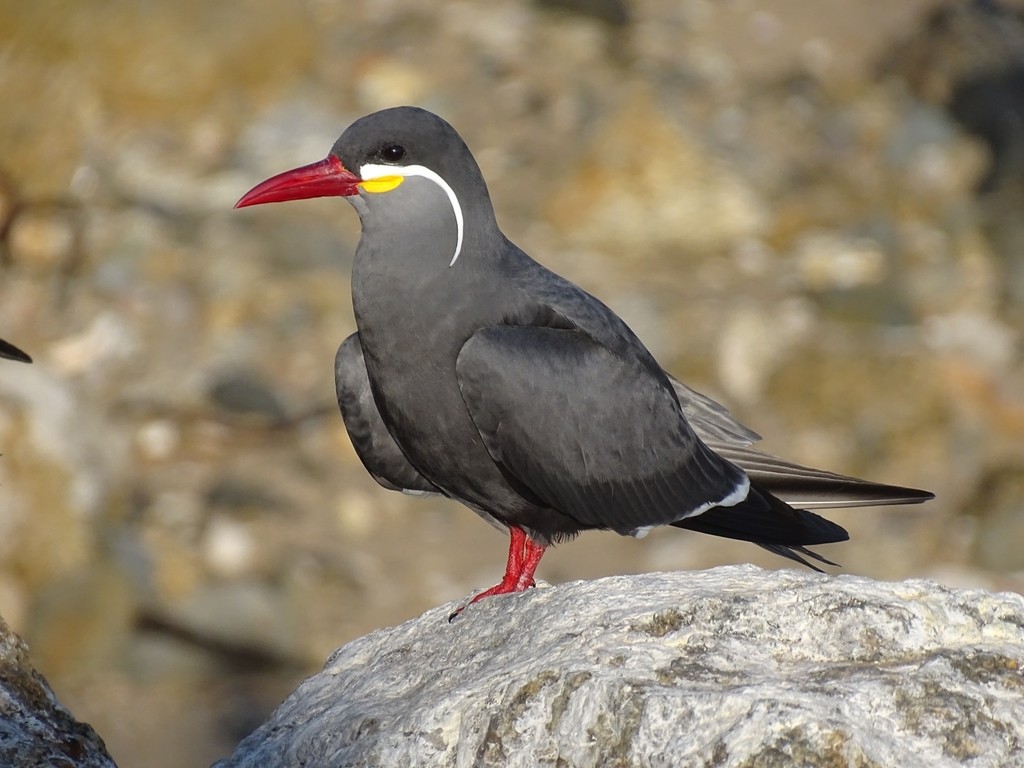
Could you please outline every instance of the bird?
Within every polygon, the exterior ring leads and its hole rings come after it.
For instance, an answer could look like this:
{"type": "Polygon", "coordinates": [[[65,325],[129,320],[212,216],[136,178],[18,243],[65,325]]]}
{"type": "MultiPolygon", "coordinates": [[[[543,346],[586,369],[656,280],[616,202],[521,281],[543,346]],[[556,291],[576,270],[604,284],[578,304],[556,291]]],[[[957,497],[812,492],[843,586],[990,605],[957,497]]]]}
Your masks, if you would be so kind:
{"type": "Polygon", "coordinates": [[[818,571],[817,563],[837,565],[807,547],[848,540],[847,530],[810,510],[919,503],[934,497],[927,491],[867,481],[793,463],[755,449],[759,435],[739,422],[725,407],[670,376],[626,323],[601,300],[532,259],[500,230],[482,171],[465,142],[448,121],[422,108],[403,105],[361,116],[344,131],[325,159],[273,176],[242,195],[235,208],[320,197],[344,197],[354,208],[362,226],[350,277],[356,331],[341,343],[335,359],[336,394],[345,426],[364,469],[384,488],[415,495],[438,495],[458,501],[510,536],[504,577],[468,601],[529,589],[546,548],[594,528],[640,538],[655,526],[668,526],[751,542],[818,571]]]}
{"type": "Polygon", "coordinates": [[[20,349],[0,338],[0,357],[26,363],[31,363],[32,359],[29,355],[20,349]]]}

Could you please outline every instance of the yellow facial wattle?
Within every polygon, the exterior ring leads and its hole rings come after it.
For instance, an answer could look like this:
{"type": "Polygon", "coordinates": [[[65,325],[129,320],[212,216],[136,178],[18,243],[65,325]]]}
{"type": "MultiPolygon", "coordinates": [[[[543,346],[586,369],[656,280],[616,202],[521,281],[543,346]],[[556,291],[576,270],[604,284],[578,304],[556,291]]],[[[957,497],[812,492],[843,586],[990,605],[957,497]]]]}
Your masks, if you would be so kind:
{"type": "Polygon", "coordinates": [[[403,181],[405,177],[398,175],[389,175],[372,179],[361,181],[360,186],[368,192],[375,193],[381,193],[390,191],[398,187],[403,181]]]}

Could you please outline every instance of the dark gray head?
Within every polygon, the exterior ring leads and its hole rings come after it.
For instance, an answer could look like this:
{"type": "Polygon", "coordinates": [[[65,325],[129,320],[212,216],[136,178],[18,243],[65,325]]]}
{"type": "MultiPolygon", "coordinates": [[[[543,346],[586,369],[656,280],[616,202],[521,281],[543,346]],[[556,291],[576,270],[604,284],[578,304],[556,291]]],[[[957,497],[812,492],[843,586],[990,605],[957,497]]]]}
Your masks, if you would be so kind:
{"type": "Polygon", "coordinates": [[[426,110],[407,106],[383,110],[358,119],[342,134],[325,160],[275,176],[247,193],[235,207],[241,207],[263,203],[326,196],[348,197],[363,219],[364,228],[376,218],[380,224],[400,224],[414,229],[417,216],[445,217],[455,235],[452,263],[457,259],[465,241],[497,234],[492,205],[480,170],[468,147],[456,131],[443,119],[426,110]]]}
{"type": "Polygon", "coordinates": [[[366,181],[374,175],[366,167],[380,168],[381,173],[398,173],[405,176],[410,168],[425,168],[440,177],[462,197],[487,195],[486,187],[479,168],[468,147],[452,126],[440,117],[422,108],[404,106],[379,111],[358,119],[341,135],[330,153],[340,159],[343,165],[366,181]]]}

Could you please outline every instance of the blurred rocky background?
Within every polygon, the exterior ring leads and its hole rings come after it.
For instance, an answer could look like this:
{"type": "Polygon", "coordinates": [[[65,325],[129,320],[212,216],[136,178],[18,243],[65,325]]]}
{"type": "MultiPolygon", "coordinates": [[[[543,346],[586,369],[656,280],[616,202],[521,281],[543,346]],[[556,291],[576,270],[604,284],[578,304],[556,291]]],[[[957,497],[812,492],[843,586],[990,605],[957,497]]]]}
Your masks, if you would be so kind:
{"type": "MultiPolygon", "coordinates": [[[[120,765],[199,766],[225,754],[337,645],[497,581],[507,542],[465,508],[386,493],[366,475],[349,446],[333,397],[333,351],[353,327],[347,278],[359,228],[347,204],[331,199],[233,212],[235,199],[270,174],[323,157],[348,122],[378,108],[411,102],[441,113],[461,131],[485,170],[504,230],[531,254],[596,293],[627,319],[670,371],[720,400],[764,436],[766,449],[815,466],[934,490],[939,499],[922,507],[836,513],[854,541],[821,549],[848,572],[883,579],[925,575],[955,586],[1024,590],[1024,216],[1024,26],[1021,3],[847,0],[435,0],[255,0],[234,4],[179,0],[0,0],[0,335],[32,354],[36,364],[0,363],[0,614],[28,641],[33,661],[72,712],[95,727],[120,765]]],[[[587,534],[546,558],[539,575],[551,581],[749,561],[773,568],[789,565],[751,546],[669,529],[639,541],[587,534]]]]}

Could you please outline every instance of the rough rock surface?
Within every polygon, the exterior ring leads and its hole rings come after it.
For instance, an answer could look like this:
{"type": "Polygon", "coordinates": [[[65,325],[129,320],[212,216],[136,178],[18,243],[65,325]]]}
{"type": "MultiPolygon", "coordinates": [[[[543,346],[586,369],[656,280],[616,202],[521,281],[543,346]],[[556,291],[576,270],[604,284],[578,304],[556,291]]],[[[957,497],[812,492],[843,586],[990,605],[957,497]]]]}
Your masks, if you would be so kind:
{"type": "Polygon", "coordinates": [[[63,768],[116,768],[102,741],[89,725],[79,722],[58,702],[48,684],[30,665],[26,644],[0,619],[0,766],[63,768]]]}
{"type": "Polygon", "coordinates": [[[571,584],[483,602],[448,625],[449,604],[400,626],[371,633],[337,650],[321,673],[310,678],[218,768],[291,765],[583,766],[1007,766],[1024,762],[1024,598],[1017,594],[954,590],[923,580],[888,583],[847,576],[832,578],[796,572],[765,572],[750,565],[696,572],[624,576],[571,584]]]}

